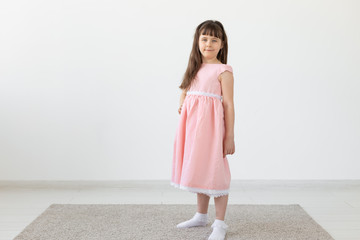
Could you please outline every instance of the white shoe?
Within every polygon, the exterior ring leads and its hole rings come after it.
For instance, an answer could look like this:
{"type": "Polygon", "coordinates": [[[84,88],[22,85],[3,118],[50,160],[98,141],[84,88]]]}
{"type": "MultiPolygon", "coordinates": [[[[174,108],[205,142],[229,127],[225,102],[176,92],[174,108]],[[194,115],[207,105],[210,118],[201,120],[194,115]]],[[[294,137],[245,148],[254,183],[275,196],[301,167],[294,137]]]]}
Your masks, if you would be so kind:
{"type": "Polygon", "coordinates": [[[221,221],[216,219],[212,225],[210,226],[213,228],[213,232],[212,233],[209,237],[208,240],[224,240],[226,235],[227,229],[230,227],[223,221],[221,221]]]}
{"type": "Polygon", "coordinates": [[[185,228],[194,227],[205,226],[209,223],[207,215],[203,215],[198,213],[196,213],[191,219],[178,224],[177,227],[178,228],[185,228]]]}

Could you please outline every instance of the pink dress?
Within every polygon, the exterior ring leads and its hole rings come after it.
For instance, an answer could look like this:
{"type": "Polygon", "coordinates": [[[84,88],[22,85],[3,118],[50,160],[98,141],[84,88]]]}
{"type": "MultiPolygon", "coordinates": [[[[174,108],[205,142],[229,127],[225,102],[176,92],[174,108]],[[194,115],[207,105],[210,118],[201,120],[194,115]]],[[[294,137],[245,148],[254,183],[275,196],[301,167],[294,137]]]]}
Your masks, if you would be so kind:
{"type": "Polygon", "coordinates": [[[172,178],[170,184],[175,187],[195,193],[202,193],[209,196],[217,197],[227,195],[229,191],[231,176],[227,156],[223,157],[223,142],[225,135],[225,126],[224,109],[222,103],[222,97],[221,84],[218,78],[222,72],[227,71],[233,72],[232,67],[226,64],[215,64],[203,63],[190,87],[184,100],[178,126],[176,132],[173,151],[172,178]]]}

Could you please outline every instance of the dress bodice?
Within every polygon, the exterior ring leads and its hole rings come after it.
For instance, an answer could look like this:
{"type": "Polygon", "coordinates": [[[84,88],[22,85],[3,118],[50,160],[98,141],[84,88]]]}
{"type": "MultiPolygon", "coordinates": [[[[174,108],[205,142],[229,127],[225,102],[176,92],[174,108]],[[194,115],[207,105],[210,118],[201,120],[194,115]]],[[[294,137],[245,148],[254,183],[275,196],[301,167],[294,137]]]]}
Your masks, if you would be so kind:
{"type": "Polygon", "coordinates": [[[209,93],[214,94],[221,96],[222,96],[221,83],[218,79],[220,74],[225,71],[228,71],[233,72],[233,70],[231,66],[226,64],[216,64],[202,63],[202,65],[198,72],[189,89],[189,91],[197,91],[209,93]]]}

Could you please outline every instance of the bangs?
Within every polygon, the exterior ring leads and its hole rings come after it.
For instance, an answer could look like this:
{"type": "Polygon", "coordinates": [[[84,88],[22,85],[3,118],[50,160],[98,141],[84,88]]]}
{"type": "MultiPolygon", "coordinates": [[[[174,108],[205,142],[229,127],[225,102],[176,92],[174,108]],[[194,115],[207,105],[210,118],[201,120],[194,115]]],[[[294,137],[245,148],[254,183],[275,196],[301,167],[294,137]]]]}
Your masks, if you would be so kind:
{"type": "Polygon", "coordinates": [[[209,35],[213,37],[216,37],[222,40],[223,38],[221,29],[220,29],[215,26],[211,24],[207,24],[209,25],[203,26],[205,27],[201,30],[200,31],[201,34],[199,35],[209,35]]]}

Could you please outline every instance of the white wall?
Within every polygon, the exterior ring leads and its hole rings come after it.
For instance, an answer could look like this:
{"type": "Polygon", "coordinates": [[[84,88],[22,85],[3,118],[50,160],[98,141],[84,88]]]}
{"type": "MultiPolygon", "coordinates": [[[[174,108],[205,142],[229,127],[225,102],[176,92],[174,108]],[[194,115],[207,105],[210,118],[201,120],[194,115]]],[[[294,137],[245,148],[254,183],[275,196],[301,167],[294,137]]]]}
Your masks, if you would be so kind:
{"type": "Polygon", "coordinates": [[[280,1],[121,1],[96,1],[74,0],[58,1],[17,1],[2,1],[0,7],[0,180],[93,180],[170,179],[174,137],[179,118],[177,111],[180,93],[179,85],[186,67],[196,26],[206,19],[216,19],[224,24],[229,40],[228,64],[234,68],[235,134],[236,153],[228,156],[233,179],[359,179],[360,175],[360,43],[360,1],[280,1]]]}

